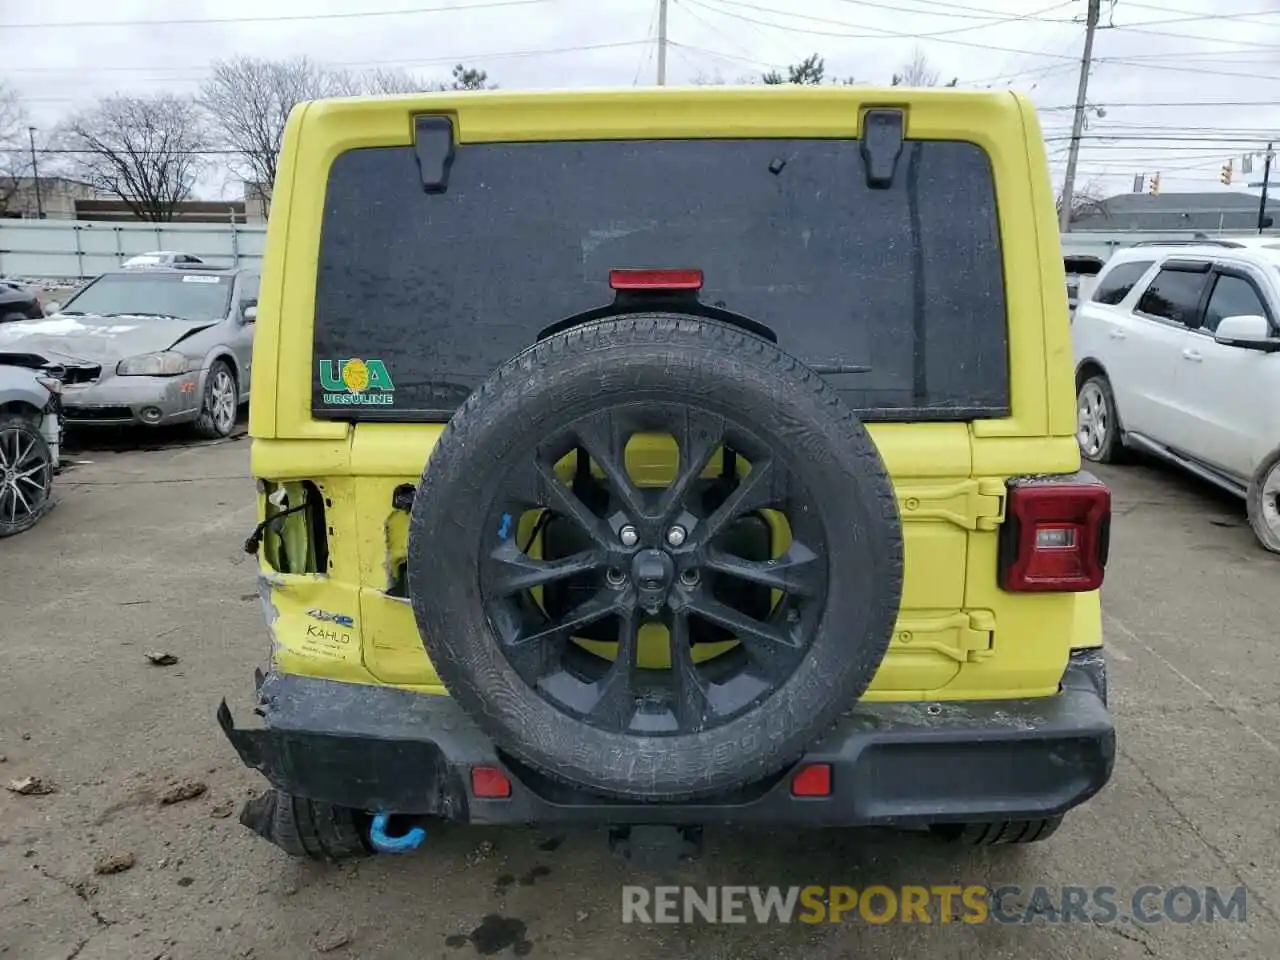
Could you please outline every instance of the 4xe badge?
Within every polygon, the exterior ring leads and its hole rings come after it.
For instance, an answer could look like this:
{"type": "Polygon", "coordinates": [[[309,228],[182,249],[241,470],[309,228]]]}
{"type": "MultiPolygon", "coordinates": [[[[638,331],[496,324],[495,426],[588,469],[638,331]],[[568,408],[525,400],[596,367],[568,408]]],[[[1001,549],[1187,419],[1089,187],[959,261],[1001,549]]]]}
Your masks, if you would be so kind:
{"type": "Polygon", "coordinates": [[[392,405],[394,401],[394,384],[382,360],[352,358],[341,360],[324,359],[319,361],[320,380],[323,392],[322,399],[325,405],[392,405]]]}

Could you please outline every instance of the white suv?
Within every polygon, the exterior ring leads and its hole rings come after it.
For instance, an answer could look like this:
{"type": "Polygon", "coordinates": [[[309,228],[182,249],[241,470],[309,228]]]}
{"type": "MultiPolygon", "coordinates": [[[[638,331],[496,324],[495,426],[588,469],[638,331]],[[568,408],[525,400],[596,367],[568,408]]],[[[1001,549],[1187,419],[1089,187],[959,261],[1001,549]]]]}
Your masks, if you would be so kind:
{"type": "Polygon", "coordinates": [[[1269,550],[1280,552],[1280,241],[1149,243],[1118,251],[1101,271],[1090,299],[1079,304],[1072,325],[1077,371],[1078,441],[1084,458],[1101,463],[1117,459],[1126,445],[1147,450],[1246,498],[1250,521],[1260,541],[1269,550]]]}

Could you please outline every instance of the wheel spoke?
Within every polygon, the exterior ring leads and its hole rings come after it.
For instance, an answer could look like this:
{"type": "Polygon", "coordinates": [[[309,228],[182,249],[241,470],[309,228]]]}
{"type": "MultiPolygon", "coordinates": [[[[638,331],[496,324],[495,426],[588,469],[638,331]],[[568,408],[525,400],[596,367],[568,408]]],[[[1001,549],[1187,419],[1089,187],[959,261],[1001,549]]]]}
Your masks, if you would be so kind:
{"type": "Polygon", "coordinates": [[[769,506],[773,501],[773,480],[774,471],[772,459],[753,462],[747,475],[702,525],[698,533],[703,542],[711,540],[723,530],[730,522],[746,513],[769,506]]]}
{"type": "Polygon", "coordinates": [[[677,437],[679,460],[677,475],[664,494],[659,511],[662,525],[667,525],[683,508],[690,490],[708,466],[717,449],[721,446],[725,430],[725,423],[722,417],[696,410],[684,411],[677,437]]]}
{"type": "Polygon", "coordinates": [[[710,622],[717,624],[732,632],[743,643],[773,650],[780,648],[797,649],[797,643],[786,633],[774,624],[758,620],[716,599],[704,591],[692,600],[688,608],[710,622]]]}
{"type": "Polygon", "coordinates": [[[32,511],[32,505],[22,493],[15,483],[11,486],[15,499],[15,512],[12,518],[16,520],[16,501],[20,501],[22,505],[24,515],[29,515],[32,511]]]}
{"type": "Polygon", "coordinates": [[[680,611],[673,614],[669,621],[672,690],[673,698],[672,708],[679,728],[682,732],[698,732],[704,728],[711,710],[707,687],[692,656],[687,613],[680,611]]]}
{"type": "Polygon", "coordinates": [[[570,488],[560,481],[552,465],[538,459],[534,467],[539,489],[533,500],[537,505],[546,507],[572,520],[600,546],[608,545],[610,538],[607,525],[589,509],[570,488]]]}
{"type": "Polygon", "coordinates": [[[569,637],[574,632],[617,612],[619,608],[618,594],[612,591],[602,589],[587,600],[574,607],[562,616],[549,623],[521,633],[509,646],[514,647],[526,646],[550,639],[563,639],[569,637]]]}
{"type": "Polygon", "coordinates": [[[801,542],[794,541],[784,555],[776,559],[764,561],[752,561],[717,550],[710,550],[703,564],[706,569],[755,584],[784,592],[788,595],[806,597],[815,595],[820,587],[816,581],[821,568],[818,556],[801,542]]]}
{"type": "Polygon", "coordinates": [[[633,608],[618,613],[618,647],[615,659],[602,678],[596,683],[597,699],[588,714],[589,718],[612,729],[623,730],[628,728],[636,708],[634,680],[637,668],[639,619],[633,608]]]}
{"type": "Polygon", "coordinates": [[[604,475],[605,481],[634,520],[646,515],[642,494],[629,477],[625,460],[625,452],[628,436],[614,416],[607,411],[589,417],[575,425],[574,432],[579,442],[604,475]]]}
{"type": "Polygon", "coordinates": [[[598,569],[601,565],[598,552],[591,550],[554,560],[543,560],[531,557],[520,550],[513,540],[505,542],[490,555],[494,567],[488,584],[496,595],[505,596],[546,585],[568,577],[598,569]]]}
{"type": "Polygon", "coordinates": [[[20,467],[29,457],[35,447],[35,440],[30,440],[25,448],[20,446],[21,440],[21,436],[15,433],[15,440],[14,444],[15,454],[11,464],[13,468],[20,467]]]}

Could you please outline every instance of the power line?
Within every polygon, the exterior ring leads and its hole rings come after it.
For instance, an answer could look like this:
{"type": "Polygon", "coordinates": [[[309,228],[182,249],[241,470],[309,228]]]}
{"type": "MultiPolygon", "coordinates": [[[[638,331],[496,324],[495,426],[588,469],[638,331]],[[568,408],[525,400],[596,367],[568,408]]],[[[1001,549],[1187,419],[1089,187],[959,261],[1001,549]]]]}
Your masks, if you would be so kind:
{"type": "Polygon", "coordinates": [[[655,0],[654,7],[646,31],[646,46],[643,51],[634,76],[632,86],[637,86],[639,82],[639,78],[640,74],[649,61],[653,49],[647,45],[653,38],[654,28],[658,14],[658,5],[661,0],[655,0]]]}
{"type": "MultiPolygon", "coordinates": [[[[1163,6],[1157,6],[1131,0],[1126,0],[1125,7],[1132,7],[1140,9],[1151,10],[1166,14],[1172,13],[1186,15],[1181,19],[1173,19],[1162,22],[1168,23],[1185,22],[1208,19],[1239,19],[1246,20],[1251,17],[1276,15],[1279,11],[1274,9],[1257,11],[1243,11],[1225,14],[1198,14],[1193,11],[1163,6]]],[[[1274,26],[1272,22],[1263,25],[1274,26]]],[[[1160,21],[1149,21],[1155,23],[1160,21]]]]}
{"type": "MultiPolygon", "coordinates": [[[[329,68],[412,67],[471,62],[504,60],[629,47],[653,43],[652,37],[634,40],[607,42],[566,47],[465,55],[461,56],[456,55],[414,60],[393,60],[327,62],[321,65],[329,68]]],[[[76,103],[81,101],[74,97],[22,97],[23,101],[29,103],[76,103]]],[[[154,77],[145,79],[165,82],[202,80],[208,77],[208,73],[179,77],[154,77]]]]}
{"type": "MultiPolygon", "coordinates": [[[[1118,102],[1101,100],[1095,105],[1111,108],[1204,108],[1215,109],[1227,107],[1280,107],[1280,100],[1269,101],[1265,100],[1255,101],[1206,101],[1118,102]]],[[[1039,112],[1061,111],[1074,109],[1073,105],[1061,105],[1043,106],[1038,108],[1039,112]]]]}
{"type": "Polygon", "coordinates": [[[1142,69],[1160,70],[1183,73],[1192,73],[1203,76],[1217,76],[1234,77],[1253,80],[1280,80],[1280,76],[1215,70],[1210,70],[1195,66],[1180,67],[1175,65],[1151,63],[1121,58],[1104,58],[1098,58],[1099,63],[1122,65],[1142,69]]]}
{"type": "Polygon", "coordinates": [[[133,20],[81,21],[0,24],[0,30],[37,29],[133,27],[239,23],[316,21],[373,17],[391,17],[443,12],[464,12],[475,10],[545,3],[549,0],[487,0],[480,3],[403,9],[309,14],[269,15],[241,17],[177,18],[133,20]]]}
{"type": "MultiPolygon", "coordinates": [[[[985,22],[966,27],[923,33],[907,33],[866,25],[860,27],[877,31],[872,34],[829,31],[757,19],[740,13],[711,6],[710,3],[725,4],[772,14],[805,19],[815,22],[854,28],[858,26],[847,21],[812,16],[746,2],[742,0],[687,0],[726,17],[791,32],[848,39],[868,39],[901,38],[918,40],[935,39],[939,42],[1014,53],[1029,53],[1025,51],[955,40],[939,39],[958,33],[973,31],[1026,19],[1026,17],[1013,16],[991,22],[985,22]]],[[[892,10],[899,13],[904,12],[901,7],[871,0],[855,0],[861,5],[892,10]]],[[[1057,9],[1065,4],[1058,3],[1047,9],[1057,9]]]]}
{"type": "Polygon", "coordinates": [[[732,55],[702,47],[668,39],[669,46],[701,53],[729,61],[745,63],[755,66],[776,69],[785,68],[785,64],[732,55]]]}
{"type": "Polygon", "coordinates": [[[1157,31],[1128,26],[1115,25],[1106,29],[1145,35],[1194,40],[1200,42],[1227,44],[1239,47],[1255,48],[1273,50],[1280,50],[1280,44],[1261,43],[1254,41],[1218,38],[1165,31],[1157,31]]]}
{"type": "MultiPolygon", "coordinates": [[[[641,39],[624,41],[617,41],[553,48],[446,56],[427,58],[393,60],[383,59],[368,61],[324,61],[322,66],[334,68],[407,67],[520,58],[632,46],[653,43],[652,36],[641,39]]],[[[152,67],[108,66],[93,69],[120,71],[177,70],[188,70],[188,67],[152,67]]],[[[201,80],[210,75],[206,72],[170,77],[150,77],[146,80],[164,81],[201,80]]],[[[73,72],[67,68],[39,68],[67,72],[73,72]]],[[[18,72],[24,68],[6,69],[6,72],[18,72]]],[[[84,71],[77,68],[74,72],[80,75],[84,71]]]]}

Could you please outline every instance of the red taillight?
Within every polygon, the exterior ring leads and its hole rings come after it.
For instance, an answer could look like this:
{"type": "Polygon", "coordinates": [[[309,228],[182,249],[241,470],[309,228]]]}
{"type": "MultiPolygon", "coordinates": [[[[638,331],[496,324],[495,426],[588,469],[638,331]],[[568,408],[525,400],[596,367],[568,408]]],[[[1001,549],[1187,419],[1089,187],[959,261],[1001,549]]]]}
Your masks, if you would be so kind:
{"type": "Polygon", "coordinates": [[[1102,482],[1085,473],[1072,476],[1041,478],[1015,482],[1010,485],[1000,553],[1000,584],[1004,590],[1019,592],[1083,592],[1097,589],[1102,585],[1109,546],[1110,516],[1110,491],[1102,482]]]}
{"type": "Polygon", "coordinates": [[[472,792],[477,798],[490,799],[501,799],[510,798],[512,791],[511,783],[503,771],[497,767],[483,766],[472,767],[471,776],[472,792]]]}
{"type": "Polygon", "coordinates": [[[632,291],[640,290],[649,291],[674,290],[700,290],[703,284],[703,274],[701,270],[693,269],[615,269],[610,271],[609,283],[612,289],[632,291]]]}
{"type": "Polygon", "coordinates": [[[831,795],[832,789],[832,772],[830,764],[821,763],[804,766],[793,777],[791,783],[791,794],[796,797],[826,797],[831,795]]]}

